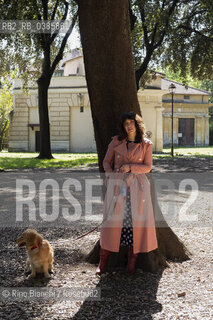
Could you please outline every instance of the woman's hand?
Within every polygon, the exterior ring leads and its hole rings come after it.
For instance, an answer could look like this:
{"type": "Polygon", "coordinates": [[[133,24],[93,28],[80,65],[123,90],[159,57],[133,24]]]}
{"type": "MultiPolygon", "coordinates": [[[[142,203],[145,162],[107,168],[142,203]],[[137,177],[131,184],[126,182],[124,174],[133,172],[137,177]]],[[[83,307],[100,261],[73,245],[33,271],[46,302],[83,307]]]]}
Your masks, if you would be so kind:
{"type": "Polygon", "coordinates": [[[130,172],[131,170],[130,165],[129,164],[125,164],[121,166],[119,170],[121,172],[130,172]]]}

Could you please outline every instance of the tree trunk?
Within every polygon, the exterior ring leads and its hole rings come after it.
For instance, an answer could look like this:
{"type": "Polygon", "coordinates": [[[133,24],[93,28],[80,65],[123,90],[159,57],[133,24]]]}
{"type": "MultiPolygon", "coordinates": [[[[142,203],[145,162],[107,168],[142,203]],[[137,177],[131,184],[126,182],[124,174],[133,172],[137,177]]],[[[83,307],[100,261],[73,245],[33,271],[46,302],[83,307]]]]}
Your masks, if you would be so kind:
{"type": "Polygon", "coordinates": [[[106,151],[107,145],[112,135],[117,134],[116,126],[120,118],[122,112],[132,110],[140,114],[139,104],[137,98],[137,93],[134,70],[134,63],[130,38],[129,5],[127,0],[96,0],[82,1],[78,1],[80,30],[88,90],[90,100],[92,117],[94,126],[94,132],[99,158],[99,168],[103,173],[102,161],[106,151]]]}
{"type": "MultiPolygon", "coordinates": [[[[123,112],[132,110],[141,115],[139,103],[137,97],[137,92],[130,33],[129,4],[128,0],[76,0],[79,8],[79,21],[81,38],[88,90],[90,100],[93,123],[98,155],[100,172],[104,172],[102,163],[109,143],[113,135],[117,134],[117,125],[123,112]]],[[[159,248],[147,253],[139,253],[137,265],[147,271],[156,272],[160,266],[169,266],[165,259],[182,261],[189,258],[187,250],[178,238],[164,221],[163,226],[156,228],[159,248]]],[[[121,247],[120,253],[112,253],[108,265],[109,269],[124,266],[127,256],[127,247],[121,247]]],[[[87,256],[86,260],[92,263],[98,263],[99,259],[99,250],[100,246],[98,241],[93,249],[87,256]]],[[[152,179],[152,174],[150,174],[152,199],[155,216],[162,216],[159,205],[155,205],[157,202],[154,186],[152,179]]]]}
{"type": "Polygon", "coordinates": [[[38,157],[35,158],[46,159],[52,159],[53,157],[51,153],[50,134],[49,120],[48,103],[48,91],[50,80],[46,77],[43,75],[37,80],[38,86],[38,97],[39,111],[40,131],[40,152],[38,157]]]}

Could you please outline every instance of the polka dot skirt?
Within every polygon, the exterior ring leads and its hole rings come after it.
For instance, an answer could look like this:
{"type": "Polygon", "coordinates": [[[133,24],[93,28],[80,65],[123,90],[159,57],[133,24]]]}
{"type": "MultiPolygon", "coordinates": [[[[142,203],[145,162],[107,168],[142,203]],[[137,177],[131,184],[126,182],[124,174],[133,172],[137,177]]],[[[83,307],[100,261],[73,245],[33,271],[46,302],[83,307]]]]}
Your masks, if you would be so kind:
{"type": "Polygon", "coordinates": [[[128,186],[127,191],[126,206],[124,215],[123,224],[120,241],[120,245],[121,244],[129,246],[133,246],[133,232],[132,223],[131,204],[130,193],[130,189],[128,186]]]}

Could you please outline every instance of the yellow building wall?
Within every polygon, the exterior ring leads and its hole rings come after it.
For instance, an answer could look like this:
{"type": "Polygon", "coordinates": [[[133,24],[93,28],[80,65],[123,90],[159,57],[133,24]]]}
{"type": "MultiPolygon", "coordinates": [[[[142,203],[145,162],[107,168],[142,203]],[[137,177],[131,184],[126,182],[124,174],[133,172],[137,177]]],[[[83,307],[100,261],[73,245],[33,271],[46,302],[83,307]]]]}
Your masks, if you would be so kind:
{"type": "MultiPolygon", "coordinates": [[[[197,103],[186,103],[188,104],[180,103],[174,103],[173,110],[173,138],[174,144],[178,145],[178,118],[194,118],[194,146],[205,146],[209,145],[209,109],[207,104],[197,103]]],[[[163,113],[163,136],[164,146],[171,144],[171,109],[172,108],[171,103],[163,103],[164,110],[163,113]]],[[[200,97],[196,97],[199,102],[200,97]]]]}
{"type": "MultiPolygon", "coordinates": [[[[96,147],[94,139],[94,133],[90,109],[90,105],[85,76],[52,77],[48,94],[49,116],[50,125],[51,145],[52,150],[72,152],[96,152],[96,147]],[[81,114],[78,98],[78,93],[82,93],[82,104],[85,108],[85,113],[81,114]],[[79,139],[79,128],[80,126],[82,132],[81,139],[79,139]],[[75,125],[79,123],[79,127],[75,125]]],[[[171,94],[168,94],[168,90],[157,89],[160,85],[160,78],[157,78],[153,84],[156,89],[138,89],[138,99],[140,106],[148,137],[153,142],[153,152],[163,152],[163,146],[171,144],[171,94]]],[[[9,151],[35,151],[35,132],[39,130],[38,103],[38,93],[37,88],[30,90],[30,95],[26,96],[19,90],[14,90],[14,99],[13,103],[15,108],[13,118],[9,128],[9,151]],[[29,124],[37,125],[32,129],[29,124]]],[[[174,143],[178,145],[178,118],[195,118],[194,133],[194,144],[200,146],[205,145],[209,145],[209,113],[208,96],[196,95],[190,95],[191,101],[174,103],[174,143]]],[[[178,94],[174,94],[174,100],[183,100],[185,96],[178,94]]],[[[21,79],[15,79],[15,87],[21,87],[21,79]]],[[[71,67],[76,68],[75,62],[71,67]]],[[[67,64],[67,72],[69,68],[69,64],[67,64]]]]}
{"type": "Polygon", "coordinates": [[[153,145],[153,151],[156,152],[162,152],[163,148],[163,122],[162,113],[164,109],[162,105],[162,97],[167,91],[155,89],[143,89],[145,90],[140,89],[139,91],[138,89],[138,100],[140,105],[141,111],[142,116],[145,124],[146,130],[147,131],[151,133],[151,135],[147,137],[152,141],[153,145]]]}

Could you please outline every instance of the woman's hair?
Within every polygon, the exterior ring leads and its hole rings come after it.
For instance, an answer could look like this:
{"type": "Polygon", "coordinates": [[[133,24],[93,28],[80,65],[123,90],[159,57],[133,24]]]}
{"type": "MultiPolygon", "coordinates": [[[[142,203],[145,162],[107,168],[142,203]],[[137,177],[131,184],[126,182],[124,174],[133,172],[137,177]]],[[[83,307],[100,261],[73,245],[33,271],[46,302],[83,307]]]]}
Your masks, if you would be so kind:
{"type": "Polygon", "coordinates": [[[126,119],[131,119],[135,120],[136,134],[135,140],[138,142],[142,142],[144,137],[146,137],[146,132],[145,134],[146,129],[144,123],[143,118],[136,113],[132,111],[128,112],[126,112],[122,114],[120,122],[118,125],[118,130],[119,134],[118,136],[118,140],[122,140],[128,136],[126,131],[124,127],[124,123],[126,119]]]}

